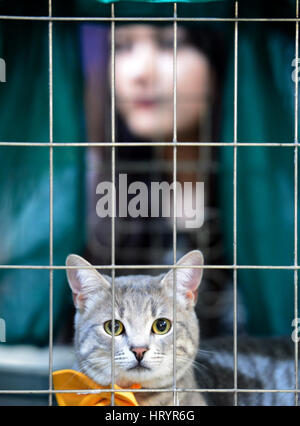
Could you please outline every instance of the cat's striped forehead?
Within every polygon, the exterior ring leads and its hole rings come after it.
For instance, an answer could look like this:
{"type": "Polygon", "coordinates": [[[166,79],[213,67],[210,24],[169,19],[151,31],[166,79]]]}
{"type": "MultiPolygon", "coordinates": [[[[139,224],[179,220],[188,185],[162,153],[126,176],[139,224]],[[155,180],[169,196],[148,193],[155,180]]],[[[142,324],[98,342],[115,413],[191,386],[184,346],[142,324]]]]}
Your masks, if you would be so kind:
{"type": "Polygon", "coordinates": [[[157,292],[148,293],[133,291],[129,297],[128,292],[123,299],[120,295],[116,295],[116,300],[115,304],[116,310],[116,315],[121,319],[129,320],[134,313],[134,318],[155,318],[163,316],[169,314],[169,303],[157,292]]]}
{"type": "Polygon", "coordinates": [[[133,313],[134,313],[136,317],[144,317],[154,318],[162,316],[165,314],[169,313],[169,308],[170,302],[166,290],[161,284],[162,276],[156,277],[139,275],[135,276],[131,276],[118,278],[115,281],[115,302],[116,312],[121,319],[130,319],[133,313]]]}
{"type": "MultiPolygon", "coordinates": [[[[132,275],[119,277],[115,278],[115,288],[120,292],[125,293],[129,291],[144,291],[149,294],[153,291],[161,290],[162,286],[162,280],[165,274],[162,274],[158,276],[140,275],[132,275]]],[[[110,281],[111,283],[111,278],[110,281]]]]}

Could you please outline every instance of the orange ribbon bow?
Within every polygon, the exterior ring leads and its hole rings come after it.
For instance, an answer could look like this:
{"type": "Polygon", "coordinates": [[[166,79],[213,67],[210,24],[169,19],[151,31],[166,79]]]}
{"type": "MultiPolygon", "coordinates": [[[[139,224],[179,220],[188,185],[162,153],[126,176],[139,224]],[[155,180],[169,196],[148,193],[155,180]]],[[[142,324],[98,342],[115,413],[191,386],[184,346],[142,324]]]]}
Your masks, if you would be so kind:
{"type": "MultiPolygon", "coordinates": [[[[108,389],[108,387],[104,387],[98,384],[84,374],[75,370],[67,369],[65,370],[60,370],[53,373],[53,382],[55,390],[73,390],[102,389],[108,389]]],[[[59,406],[107,406],[111,404],[111,392],[102,392],[97,394],[63,393],[57,393],[56,397],[59,406]]],[[[139,406],[133,393],[134,392],[115,392],[115,405],[122,406],[139,406]]],[[[138,384],[134,384],[129,389],[139,389],[142,387],[138,384]]],[[[114,385],[114,389],[123,389],[118,386],[114,385]]]]}

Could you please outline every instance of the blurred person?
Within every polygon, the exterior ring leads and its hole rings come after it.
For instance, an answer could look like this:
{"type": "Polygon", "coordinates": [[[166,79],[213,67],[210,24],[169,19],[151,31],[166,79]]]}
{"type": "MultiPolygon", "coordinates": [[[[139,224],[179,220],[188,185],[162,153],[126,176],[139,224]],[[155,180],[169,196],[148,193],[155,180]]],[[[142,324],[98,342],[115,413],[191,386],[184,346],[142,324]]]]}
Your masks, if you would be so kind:
{"type": "MultiPolygon", "coordinates": [[[[174,39],[173,25],[149,25],[132,24],[117,26],[115,34],[115,84],[116,106],[116,142],[172,142],[174,130],[174,81],[173,77],[174,39]]],[[[177,141],[184,142],[216,141],[218,133],[221,81],[224,59],[219,37],[211,28],[184,25],[177,28],[176,113],[177,141]]],[[[177,179],[178,183],[191,182],[195,188],[196,182],[205,182],[205,222],[201,228],[186,229],[184,218],[177,217],[177,259],[188,250],[197,248],[203,250],[206,264],[223,264],[222,242],[219,227],[218,209],[216,205],[215,165],[216,159],[215,150],[210,147],[182,146],[177,148],[177,179]]],[[[149,217],[123,218],[116,217],[115,248],[116,264],[144,265],[173,263],[173,206],[170,207],[170,218],[152,218],[149,211],[149,217]]],[[[158,148],[153,146],[116,148],[116,186],[119,173],[128,173],[128,187],[132,182],[143,181],[149,189],[152,182],[173,181],[173,146],[158,148]]],[[[98,182],[111,180],[111,147],[103,149],[94,149],[94,166],[97,170],[93,183],[89,183],[91,195],[88,257],[96,264],[108,264],[111,260],[111,218],[98,218],[96,214],[96,204],[99,197],[93,192],[98,182]]],[[[229,281],[225,271],[206,271],[202,292],[203,316],[207,318],[212,331],[215,323],[211,321],[228,307],[228,294],[225,290],[229,281]]],[[[110,84],[111,64],[109,60],[108,77],[110,84]]]]}

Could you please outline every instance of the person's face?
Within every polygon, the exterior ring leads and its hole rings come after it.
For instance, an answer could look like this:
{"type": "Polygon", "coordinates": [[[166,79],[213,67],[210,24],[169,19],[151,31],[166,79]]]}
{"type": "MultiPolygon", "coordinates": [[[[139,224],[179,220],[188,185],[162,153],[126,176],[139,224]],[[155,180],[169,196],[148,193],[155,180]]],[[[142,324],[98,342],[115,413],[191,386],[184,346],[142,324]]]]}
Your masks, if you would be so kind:
{"type": "MultiPolygon", "coordinates": [[[[173,129],[173,39],[174,35],[173,26],[159,27],[148,25],[127,25],[117,28],[115,37],[116,45],[115,67],[116,73],[115,83],[117,108],[130,130],[138,137],[155,140],[172,139],[173,129]]],[[[203,123],[207,114],[212,90],[211,71],[208,59],[198,49],[188,42],[186,29],[178,27],[177,36],[177,124],[178,140],[188,137],[198,131],[199,124],[203,123]]]]}

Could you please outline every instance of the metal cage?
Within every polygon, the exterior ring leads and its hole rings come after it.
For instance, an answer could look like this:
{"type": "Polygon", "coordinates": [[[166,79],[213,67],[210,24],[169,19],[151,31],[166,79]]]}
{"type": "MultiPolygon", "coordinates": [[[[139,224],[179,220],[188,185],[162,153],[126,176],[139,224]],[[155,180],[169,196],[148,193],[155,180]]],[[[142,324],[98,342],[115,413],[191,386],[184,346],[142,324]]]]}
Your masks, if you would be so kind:
{"type": "MultiPolygon", "coordinates": [[[[111,179],[115,184],[115,149],[119,146],[173,146],[173,181],[176,182],[177,170],[177,147],[182,146],[229,146],[234,148],[233,191],[234,196],[233,205],[233,257],[234,261],[232,265],[204,265],[203,269],[225,269],[233,271],[233,302],[234,330],[233,334],[234,374],[234,389],[181,389],[176,386],[176,331],[174,327],[173,342],[173,387],[166,389],[138,389],[134,392],[173,392],[174,407],[178,402],[177,395],[181,392],[228,392],[233,394],[235,405],[238,405],[238,394],[245,392],[273,392],[295,393],[295,405],[298,405],[299,388],[298,383],[298,342],[295,340],[295,389],[286,390],[280,389],[263,390],[259,389],[239,389],[237,378],[237,271],[241,269],[267,269],[271,270],[284,269],[294,271],[294,315],[298,319],[298,236],[298,214],[297,210],[298,192],[298,97],[298,80],[295,81],[294,114],[294,143],[284,143],[285,147],[294,147],[294,197],[295,201],[294,218],[294,266],[248,265],[238,265],[237,260],[237,181],[238,177],[237,162],[237,153],[240,146],[283,146],[281,143],[239,143],[237,134],[238,124],[238,109],[237,105],[238,87],[238,70],[239,22],[291,22],[295,24],[295,48],[296,70],[298,70],[299,46],[299,0],[296,1],[295,18],[239,18],[238,7],[239,2],[235,0],[235,15],[231,18],[178,18],[177,13],[177,3],[174,3],[174,13],[172,18],[156,18],[142,17],[115,18],[114,3],[111,4],[111,18],[91,17],[53,17],[52,12],[52,0],[49,0],[49,11],[48,16],[0,16],[0,20],[37,21],[48,22],[49,84],[49,143],[9,142],[0,142],[0,146],[45,146],[49,148],[49,176],[50,206],[49,215],[50,219],[49,236],[49,265],[45,266],[27,265],[1,265],[0,269],[44,269],[49,270],[49,308],[50,312],[49,321],[49,390],[0,390],[0,394],[49,394],[49,405],[53,405],[53,393],[73,393],[78,391],[71,390],[54,391],[52,381],[53,357],[53,274],[54,270],[72,268],[64,266],[54,266],[53,261],[53,147],[84,146],[107,146],[111,147],[112,158],[111,163],[112,174],[111,179]],[[168,22],[173,24],[174,37],[173,50],[173,112],[174,116],[173,135],[173,142],[145,143],[117,143],[115,135],[115,23],[124,21],[147,22],[168,22]],[[111,127],[111,133],[112,137],[110,142],[55,143],[53,137],[53,22],[110,22],[111,28],[111,127]],[[177,104],[176,83],[177,33],[177,24],[184,21],[205,22],[227,22],[234,23],[234,127],[233,131],[234,137],[232,142],[177,142],[177,127],[176,118],[177,104]]],[[[112,275],[112,295],[114,304],[115,293],[114,282],[116,269],[144,269],[145,265],[116,265],[115,260],[115,214],[113,214],[111,225],[112,238],[111,265],[95,265],[96,268],[110,270],[112,275]]],[[[174,195],[173,230],[173,265],[147,265],[146,268],[154,269],[174,269],[173,299],[174,318],[176,318],[176,270],[181,266],[176,266],[176,246],[177,242],[176,213],[176,190],[174,195]]],[[[115,345],[113,340],[111,357],[112,367],[112,405],[114,405],[114,394],[115,372],[114,363],[115,345]]],[[[77,390],[81,393],[96,393],[107,392],[107,390],[77,390]]],[[[113,309],[113,331],[114,329],[115,314],[113,309]]],[[[129,388],[121,391],[131,391],[129,388]]]]}

